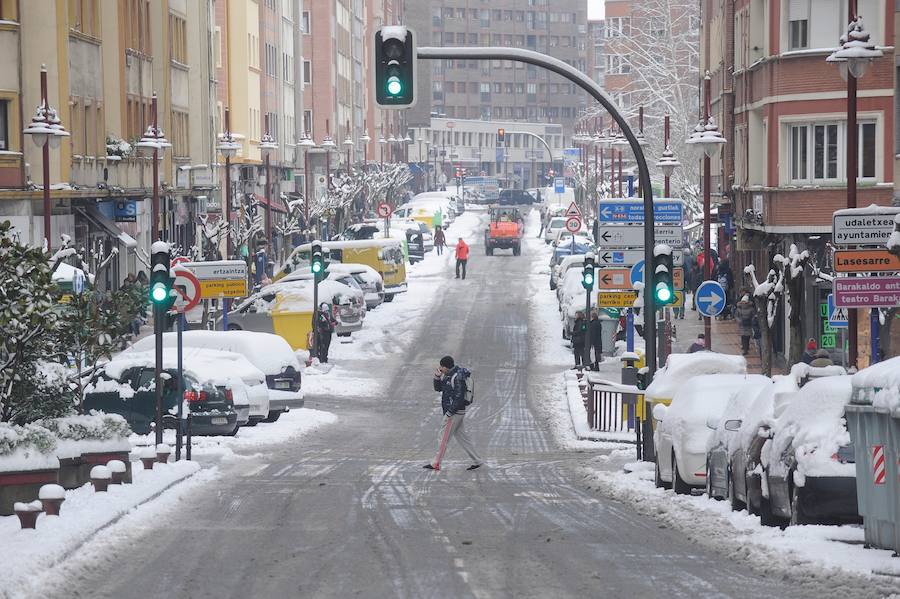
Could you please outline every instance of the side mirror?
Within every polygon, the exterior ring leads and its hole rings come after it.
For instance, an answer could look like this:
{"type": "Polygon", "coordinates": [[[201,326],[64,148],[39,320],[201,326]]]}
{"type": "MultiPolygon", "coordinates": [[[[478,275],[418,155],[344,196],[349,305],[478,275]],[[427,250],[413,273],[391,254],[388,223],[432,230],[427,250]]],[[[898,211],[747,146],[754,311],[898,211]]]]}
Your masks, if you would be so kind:
{"type": "Polygon", "coordinates": [[[758,437],[765,439],[771,439],[774,435],[770,427],[766,426],[761,426],[758,430],[758,437]]]}
{"type": "Polygon", "coordinates": [[[659,422],[663,422],[667,410],[667,406],[663,404],[656,404],[652,410],[652,415],[653,419],[659,422]]]}
{"type": "Polygon", "coordinates": [[[717,430],[720,419],[713,416],[709,416],[706,421],[706,426],[708,429],[717,430]]]}
{"type": "Polygon", "coordinates": [[[725,421],[724,426],[725,430],[729,431],[734,432],[739,430],[742,424],[742,420],[738,419],[730,419],[725,421]]]}

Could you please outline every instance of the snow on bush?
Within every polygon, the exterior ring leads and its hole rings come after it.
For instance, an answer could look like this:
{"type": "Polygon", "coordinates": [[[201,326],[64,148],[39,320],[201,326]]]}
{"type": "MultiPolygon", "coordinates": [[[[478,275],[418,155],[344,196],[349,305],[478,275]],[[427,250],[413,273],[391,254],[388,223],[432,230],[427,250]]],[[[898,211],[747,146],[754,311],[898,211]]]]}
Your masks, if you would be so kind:
{"type": "Polygon", "coordinates": [[[710,374],[745,374],[747,370],[746,360],[742,356],[721,354],[712,352],[698,352],[691,354],[682,354],[676,353],[669,356],[664,367],[657,372],[653,381],[645,392],[648,397],[668,399],[672,398],[679,387],[690,379],[696,376],[710,374]]]}
{"type": "Polygon", "coordinates": [[[42,420],[38,422],[57,437],[56,456],[62,459],[74,457],[87,453],[97,453],[107,451],[130,451],[129,437],[132,431],[122,415],[92,411],[89,415],[84,415],[42,420]]]}
{"type": "Polygon", "coordinates": [[[27,424],[22,426],[6,423],[0,423],[0,471],[6,472],[49,469],[58,468],[60,463],[54,454],[57,442],[53,434],[45,428],[36,424],[27,424]]]}

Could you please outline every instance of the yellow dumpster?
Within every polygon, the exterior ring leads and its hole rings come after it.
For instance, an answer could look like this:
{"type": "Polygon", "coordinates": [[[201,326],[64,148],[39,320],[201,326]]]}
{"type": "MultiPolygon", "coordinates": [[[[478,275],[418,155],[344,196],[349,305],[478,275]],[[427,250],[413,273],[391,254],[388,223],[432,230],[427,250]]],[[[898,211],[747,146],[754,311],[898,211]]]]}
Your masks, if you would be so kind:
{"type": "Polygon", "coordinates": [[[280,311],[276,309],[271,312],[274,332],[286,340],[293,350],[303,349],[308,351],[309,347],[309,338],[312,331],[312,325],[313,311],[292,311],[288,310],[280,311]]]}

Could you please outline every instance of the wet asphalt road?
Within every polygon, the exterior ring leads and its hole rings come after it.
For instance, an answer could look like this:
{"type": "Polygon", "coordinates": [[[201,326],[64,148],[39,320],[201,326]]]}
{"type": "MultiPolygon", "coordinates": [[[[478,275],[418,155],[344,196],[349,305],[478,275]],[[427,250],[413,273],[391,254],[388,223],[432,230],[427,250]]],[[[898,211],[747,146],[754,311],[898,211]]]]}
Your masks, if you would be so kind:
{"type": "Polygon", "coordinates": [[[276,447],[262,460],[245,460],[223,467],[225,476],[199,490],[160,526],[145,530],[114,559],[101,563],[67,589],[66,596],[150,599],[160,597],[200,598],[363,597],[371,598],[606,597],[799,597],[813,594],[787,580],[768,578],[684,540],[679,534],[585,488],[576,469],[587,456],[556,449],[549,431],[536,415],[532,386],[544,373],[534,366],[527,330],[529,256],[514,258],[504,251],[487,258],[480,243],[473,247],[468,280],[448,282],[411,352],[399,363],[377,368],[392,380],[384,396],[336,399],[308,397],[306,406],[335,411],[341,420],[293,443],[276,447]],[[440,474],[420,468],[433,456],[439,420],[436,395],[431,391],[431,375],[439,358],[448,352],[477,371],[478,402],[467,415],[467,427],[489,464],[476,472],[466,472],[466,455],[453,445],[440,474]]]}

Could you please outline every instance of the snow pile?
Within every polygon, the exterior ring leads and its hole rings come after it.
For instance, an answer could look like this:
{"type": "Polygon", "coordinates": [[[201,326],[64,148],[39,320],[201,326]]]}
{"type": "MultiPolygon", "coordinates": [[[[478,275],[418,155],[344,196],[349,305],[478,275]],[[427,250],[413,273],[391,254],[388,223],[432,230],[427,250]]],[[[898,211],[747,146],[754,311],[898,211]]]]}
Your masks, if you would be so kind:
{"type": "Polygon", "coordinates": [[[822,367],[814,367],[802,362],[796,364],[791,367],[790,376],[794,378],[798,385],[806,379],[818,378],[832,376],[839,376],[847,374],[846,369],[839,365],[834,365],[822,367]]]}
{"type": "MultiPolygon", "coordinates": [[[[217,386],[231,386],[236,379],[239,383],[243,381],[258,384],[265,382],[265,375],[240,354],[216,350],[195,348],[183,348],[183,371],[202,382],[208,382],[217,386]]],[[[155,353],[151,351],[126,351],[104,365],[104,370],[107,375],[115,379],[120,379],[129,368],[155,368],[155,353]]],[[[163,369],[177,369],[177,351],[163,352],[163,369]]]]}
{"type": "Polygon", "coordinates": [[[56,440],[52,432],[37,424],[28,424],[21,426],[8,423],[0,423],[0,472],[7,472],[55,469],[59,467],[59,462],[54,452],[56,447],[56,440]]]}
{"type": "Polygon", "coordinates": [[[900,416],[900,357],[895,357],[870,366],[860,371],[852,376],[852,385],[854,392],[854,403],[870,403],[877,409],[891,412],[896,416],[900,416]]]}
{"type": "Polygon", "coordinates": [[[122,399],[129,399],[133,397],[136,392],[129,384],[110,379],[97,379],[87,384],[84,389],[84,393],[115,393],[122,399]]]}
{"type": "Polygon", "coordinates": [[[653,381],[646,390],[646,395],[653,398],[664,399],[670,399],[683,384],[695,376],[710,374],[745,374],[747,370],[747,362],[742,356],[722,354],[711,352],[698,352],[691,354],[670,354],[664,367],[657,371],[653,381]]]}
{"type": "Polygon", "coordinates": [[[129,451],[130,447],[128,440],[131,431],[123,416],[116,414],[105,414],[93,411],[88,415],[79,415],[53,419],[47,419],[37,422],[57,437],[56,456],[61,459],[76,457],[85,453],[129,451]]]}
{"type": "Polygon", "coordinates": [[[804,485],[806,476],[855,476],[855,465],[841,463],[831,458],[841,446],[849,445],[851,441],[844,417],[844,407],[849,401],[851,394],[851,376],[837,376],[812,381],[803,387],[786,407],[773,426],[774,435],[771,442],[763,450],[764,462],[769,464],[770,474],[778,476],[786,476],[779,458],[789,447],[793,447],[797,462],[794,481],[799,487],[804,485]]]}

